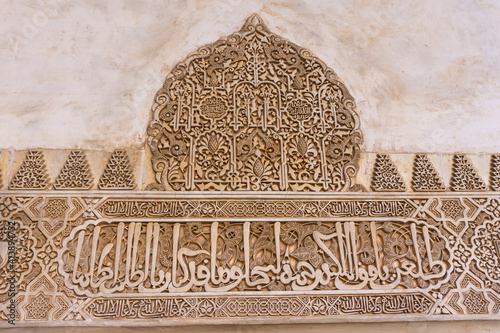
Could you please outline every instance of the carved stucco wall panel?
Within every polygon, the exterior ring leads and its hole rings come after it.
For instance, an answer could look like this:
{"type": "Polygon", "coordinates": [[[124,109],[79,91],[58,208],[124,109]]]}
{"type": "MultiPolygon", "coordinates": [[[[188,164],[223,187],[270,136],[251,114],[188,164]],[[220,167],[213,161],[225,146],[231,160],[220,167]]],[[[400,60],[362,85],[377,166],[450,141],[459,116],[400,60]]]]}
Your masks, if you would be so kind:
{"type": "MultiPolygon", "coordinates": [[[[490,193],[458,195],[446,193],[429,195],[392,193],[374,195],[366,194],[306,196],[301,194],[290,195],[285,199],[271,194],[239,199],[231,195],[184,195],[182,200],[170,194],[111,192],[80,192],[33,194],[29,192],[2,192],[2,228],[6,228],[8,221],[15,221],[17,240],[18,321],[26,323],[36,319],[52,323],[76,324],[80,320],[119,325],[129,320],[147,322],[155,319],[166,325],[169,318],[200,319],[217,318],[221,320],[252,318],[268,319],[285,317],[318,318],[334,321],[354,316],[361,321],[376,315],[379,320],[440,319],[495,318],[500,307],[499,242],[500,196],[490,193]]],[[[7,287],[6,281],[2,280],[2,293],[7,287]]]]}
{"type": "Polygon", "coordinates": [[[11,312],[19,325],[178,325],[196,323],[282,323],[292,318],[305,322],[500,319],[500,205],[498,156],[494,154],[395,154],[362,152],[362,135],[353,98],[335,73],[308,51],[269,31],[258,16],[251,16],[240,31],[197,50],[176,66],[155,97],[146,146],[108,151],[77,149],[69,150],[2,150],[0,157],[0,326],[6,326],[11,312]],[[16,237],[15,266],[8,266],[8,240],[10,229],[16,237]],[[14,276],[17,293],[12,299],[15,309],[9,312],[9,273],[14,276]]]}
{"type": "Polygon", "coordinates": [[[361,134],[354,100],[335,73],[309,51],[270,32],[257,15],[252,15],[239,32],[201,48],[175,67],[155,97],[152,120],[148,129],[148,143],[152,152],[152,163],[158,184],[151,185],[150,189],[171,190],[344,191],[354,185],[351,180],[357,172],[360,155],[361,134]]]}

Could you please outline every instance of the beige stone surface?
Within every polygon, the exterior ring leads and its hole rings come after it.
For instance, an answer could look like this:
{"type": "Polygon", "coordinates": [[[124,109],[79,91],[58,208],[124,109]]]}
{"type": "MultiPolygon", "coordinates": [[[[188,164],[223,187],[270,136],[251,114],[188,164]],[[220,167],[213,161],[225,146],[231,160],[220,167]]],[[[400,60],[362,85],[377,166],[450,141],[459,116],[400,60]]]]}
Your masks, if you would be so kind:
{"type": "Polygon", "coordinates": [[[142,146],[154,94],[174,65],[197,48],[239,29],[251,13],[258,12],[271,30],[312,51],[337,72],[356,99],[365,135],[364,150],[370,152],[447,152],[492,153],[500,150],[498,125],[500,100],[499,87],[499,4],[494,0],[467,2],[425,0],[419,2],[367,1],[241,1],[237,0],[163,1],[108,1],[72,2],[65,0],[53,0],[29,3],[2,1],[0,64],[0,125],[0,148],[62,148],[107,149],[142,146]]]}
{"type": "Polygon", "coordinates": [[[32,328],[28,327],[8,329],[2,330],[8,333],[21,332],[32,333],[98,333],[102,332],[113,333],[140,333],[145,332],[152,333],[156,332],[173,333],[193,333],[197,332],[210,333],[226,333],[224,332],[239,333],[268,332],[277,333],[285,332],[292,333],[318,333],[322,332],[353,333],[359,332],[382,333],[402,332],[409,333],[425,333],[429,332],[436,333],[491,333],[500,332],[500,323],[493,321],[464,321],[462,322],[413,322],[405,323],[401,322],[391,323],[354,323],[332,324],[311,324],[259,325],[236,325],[196,326],[174,327],[149,327],[145,328],[133,327],[58,327],[32,328]]]}

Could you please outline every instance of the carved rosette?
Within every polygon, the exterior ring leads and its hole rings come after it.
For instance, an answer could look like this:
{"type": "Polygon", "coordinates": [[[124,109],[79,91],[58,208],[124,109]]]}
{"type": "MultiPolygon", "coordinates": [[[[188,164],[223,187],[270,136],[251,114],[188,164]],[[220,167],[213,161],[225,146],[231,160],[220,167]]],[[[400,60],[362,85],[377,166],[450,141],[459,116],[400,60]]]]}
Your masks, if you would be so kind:
{"type": "Polygon", "coordinates": [[[354,100],[334,72],[308,51],[269,31],[258,16],[254,15],[248,20],[240,31],[198,50],[176,66],[156,95],[153,110],[153,118],[148,128],[149,142],[157,184],[151,184],[149,189],[171,190],[342,191],[350,188],[358,167],[361,133],[354,100]]]}

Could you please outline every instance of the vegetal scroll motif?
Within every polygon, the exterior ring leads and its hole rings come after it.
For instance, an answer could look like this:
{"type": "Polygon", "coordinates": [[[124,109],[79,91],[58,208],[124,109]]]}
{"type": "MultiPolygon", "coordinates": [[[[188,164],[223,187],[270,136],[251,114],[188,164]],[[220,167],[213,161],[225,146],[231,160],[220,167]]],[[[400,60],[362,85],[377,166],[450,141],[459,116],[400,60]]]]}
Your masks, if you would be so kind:
{"type": "Polygon", "coordinates": [[[248,20],[240,31],[198,50],[176,66],[156,95],[153,111],[153,118],[148,129],[150,147],[157,184],[152,184],[148,189],[171,190],[339,191],[348,190],[358,169],[361,134],[353,98],[333,71],[308,51],[270,32],[255,14],[248,20]]]}

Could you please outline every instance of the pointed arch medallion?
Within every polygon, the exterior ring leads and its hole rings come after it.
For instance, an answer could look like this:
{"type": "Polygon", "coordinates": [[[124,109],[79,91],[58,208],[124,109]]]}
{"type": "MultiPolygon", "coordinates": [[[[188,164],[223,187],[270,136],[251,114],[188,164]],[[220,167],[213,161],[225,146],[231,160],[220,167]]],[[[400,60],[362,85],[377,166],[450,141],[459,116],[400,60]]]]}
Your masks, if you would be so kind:
{"type": "Polygon", "coordinates": [[[319,191],[341,191],[350,189],[358,167],[361,133],[354,100],[336,74],[308,50],[270,32],[257,15],[252,15],[240,31],[201,48],[176,65],[157,94],[153,107],[153,116],[148,129],[148,143],[152,152],[152,163],[157,183],[151,185],[149,189],[170,190],[186,190],[319,191]]]}

